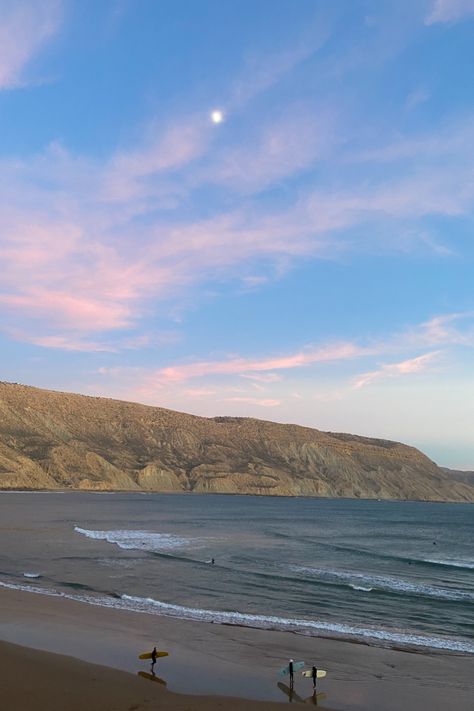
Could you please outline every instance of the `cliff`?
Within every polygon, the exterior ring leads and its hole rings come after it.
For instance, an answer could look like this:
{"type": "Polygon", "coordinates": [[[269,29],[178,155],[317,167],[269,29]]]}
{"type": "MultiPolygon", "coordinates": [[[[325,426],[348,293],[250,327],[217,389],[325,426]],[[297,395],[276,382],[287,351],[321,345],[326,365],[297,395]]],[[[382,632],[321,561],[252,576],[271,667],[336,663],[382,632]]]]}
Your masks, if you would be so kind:
{"type": "Polygon", "coordinates": [[[246,418],[219,417],[208,419],[159,408],[108,399],[55,392],[14,384],[0,383],[0,488],[47,489],[180,491],[339,497],[474,501],[474,484],[452,476],[438,467],[417,449],[395,442],[345,434],[329,433],[294,425],[286,425],[246,418]]]}

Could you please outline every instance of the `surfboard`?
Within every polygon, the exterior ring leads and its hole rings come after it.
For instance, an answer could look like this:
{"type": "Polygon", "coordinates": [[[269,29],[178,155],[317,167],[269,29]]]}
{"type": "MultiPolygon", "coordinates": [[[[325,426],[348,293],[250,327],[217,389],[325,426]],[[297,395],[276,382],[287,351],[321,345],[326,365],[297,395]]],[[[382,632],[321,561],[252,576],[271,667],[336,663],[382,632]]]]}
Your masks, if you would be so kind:
{"type": "Polygon", "coordinates": [[[277,685],[279,689],[287,695],[290,701],[296,701],[304,704],[304,700],[292,689],[288,686],[282,682],[278,682],[277,685]]]}
{"type": "Polygon", "coordinates": [[[147,679],[151,681],[154,681],[166,686],[166,681],[155,675],[147,672],[141,671],[139,671],[138,674],[141,677],[147,679]]]}
{"type": "MultiPolygon", "coordinates": [[[[139,659],[146,660],[146,659],[150,659],[152,658],[152,654],[151,652],[147,652],[139,655],[139,659]]],[[[158,657],[156,658],[169,656],[169,653],[165,651],[157,651],[156,656],[158,657]]]]}
{"type": "MultiPolygon", "coordinates": [[[[327,672],[324,670],[318,669],[317,672],[317,678],[323,678],[326,676],[327,672]]],[[[302,676],[309,678],[313,677],[312,676],[312,670],[302,671],[302,676]]]]}
{"type": "MultiPolygon", "coordinates": [[[[297,671],[301,669],[305,666],[305,662],[303,661],[299,661],[297,662],[293,662],[293,671],[297,671]]],[[[288,674],[289,674],[289,665],[286,665],[285,667],[281,669],[278,673],[279,676],[284,676],[288,674]]]]}

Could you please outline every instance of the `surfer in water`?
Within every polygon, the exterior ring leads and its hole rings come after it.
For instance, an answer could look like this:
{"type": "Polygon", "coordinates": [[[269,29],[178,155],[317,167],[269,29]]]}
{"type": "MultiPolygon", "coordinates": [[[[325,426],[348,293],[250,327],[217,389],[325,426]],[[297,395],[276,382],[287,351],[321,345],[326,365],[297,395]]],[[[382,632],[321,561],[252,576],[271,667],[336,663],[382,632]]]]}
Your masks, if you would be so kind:
{"type": "Polygon", "coordinates": [[[290,688],[293,688],[294,682],[294,676],[293,659],[290,659],[289,662],[289,670],[290,684],[290,688]]]}

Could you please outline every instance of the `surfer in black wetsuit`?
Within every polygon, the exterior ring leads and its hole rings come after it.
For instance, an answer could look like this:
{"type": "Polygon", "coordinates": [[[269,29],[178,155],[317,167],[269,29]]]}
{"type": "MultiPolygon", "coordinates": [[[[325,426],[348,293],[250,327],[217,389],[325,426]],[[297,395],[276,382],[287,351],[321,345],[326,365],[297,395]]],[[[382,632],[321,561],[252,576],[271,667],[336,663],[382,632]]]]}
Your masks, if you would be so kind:
{"type": "Polygon", "coordinates": [[[290,684],[290,688],[293,688],[294,682],[294,676],[293,659],[290,659],[289,662],[289,670],[290,684]]]}
{"type": "Polygon", "coordinates": [[[151,666],[152,672],[157,659],[157,653],[156,646],[155,646],[152,651],[151,656],[152,661],[151,666]]]}
{"type": "Polygon", "coordinates": [[[317,671],[316,665],[315,667],[313,664],[312,669],[312,673],[313,689],[316,689],[317,671]]]}

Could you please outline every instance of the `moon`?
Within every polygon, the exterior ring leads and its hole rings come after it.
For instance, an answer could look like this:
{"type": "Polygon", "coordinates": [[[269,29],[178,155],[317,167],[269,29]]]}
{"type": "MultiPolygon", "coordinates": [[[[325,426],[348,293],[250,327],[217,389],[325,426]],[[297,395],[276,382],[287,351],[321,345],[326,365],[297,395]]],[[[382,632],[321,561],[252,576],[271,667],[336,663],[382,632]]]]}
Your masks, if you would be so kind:
{"type": "Polygon", "coordinates": [[[224,119],[224,115],[222,111],[218,109],[214,109],[210,114],[211,120],[214,124],[218,124],[222,123],[224,119]]]}

